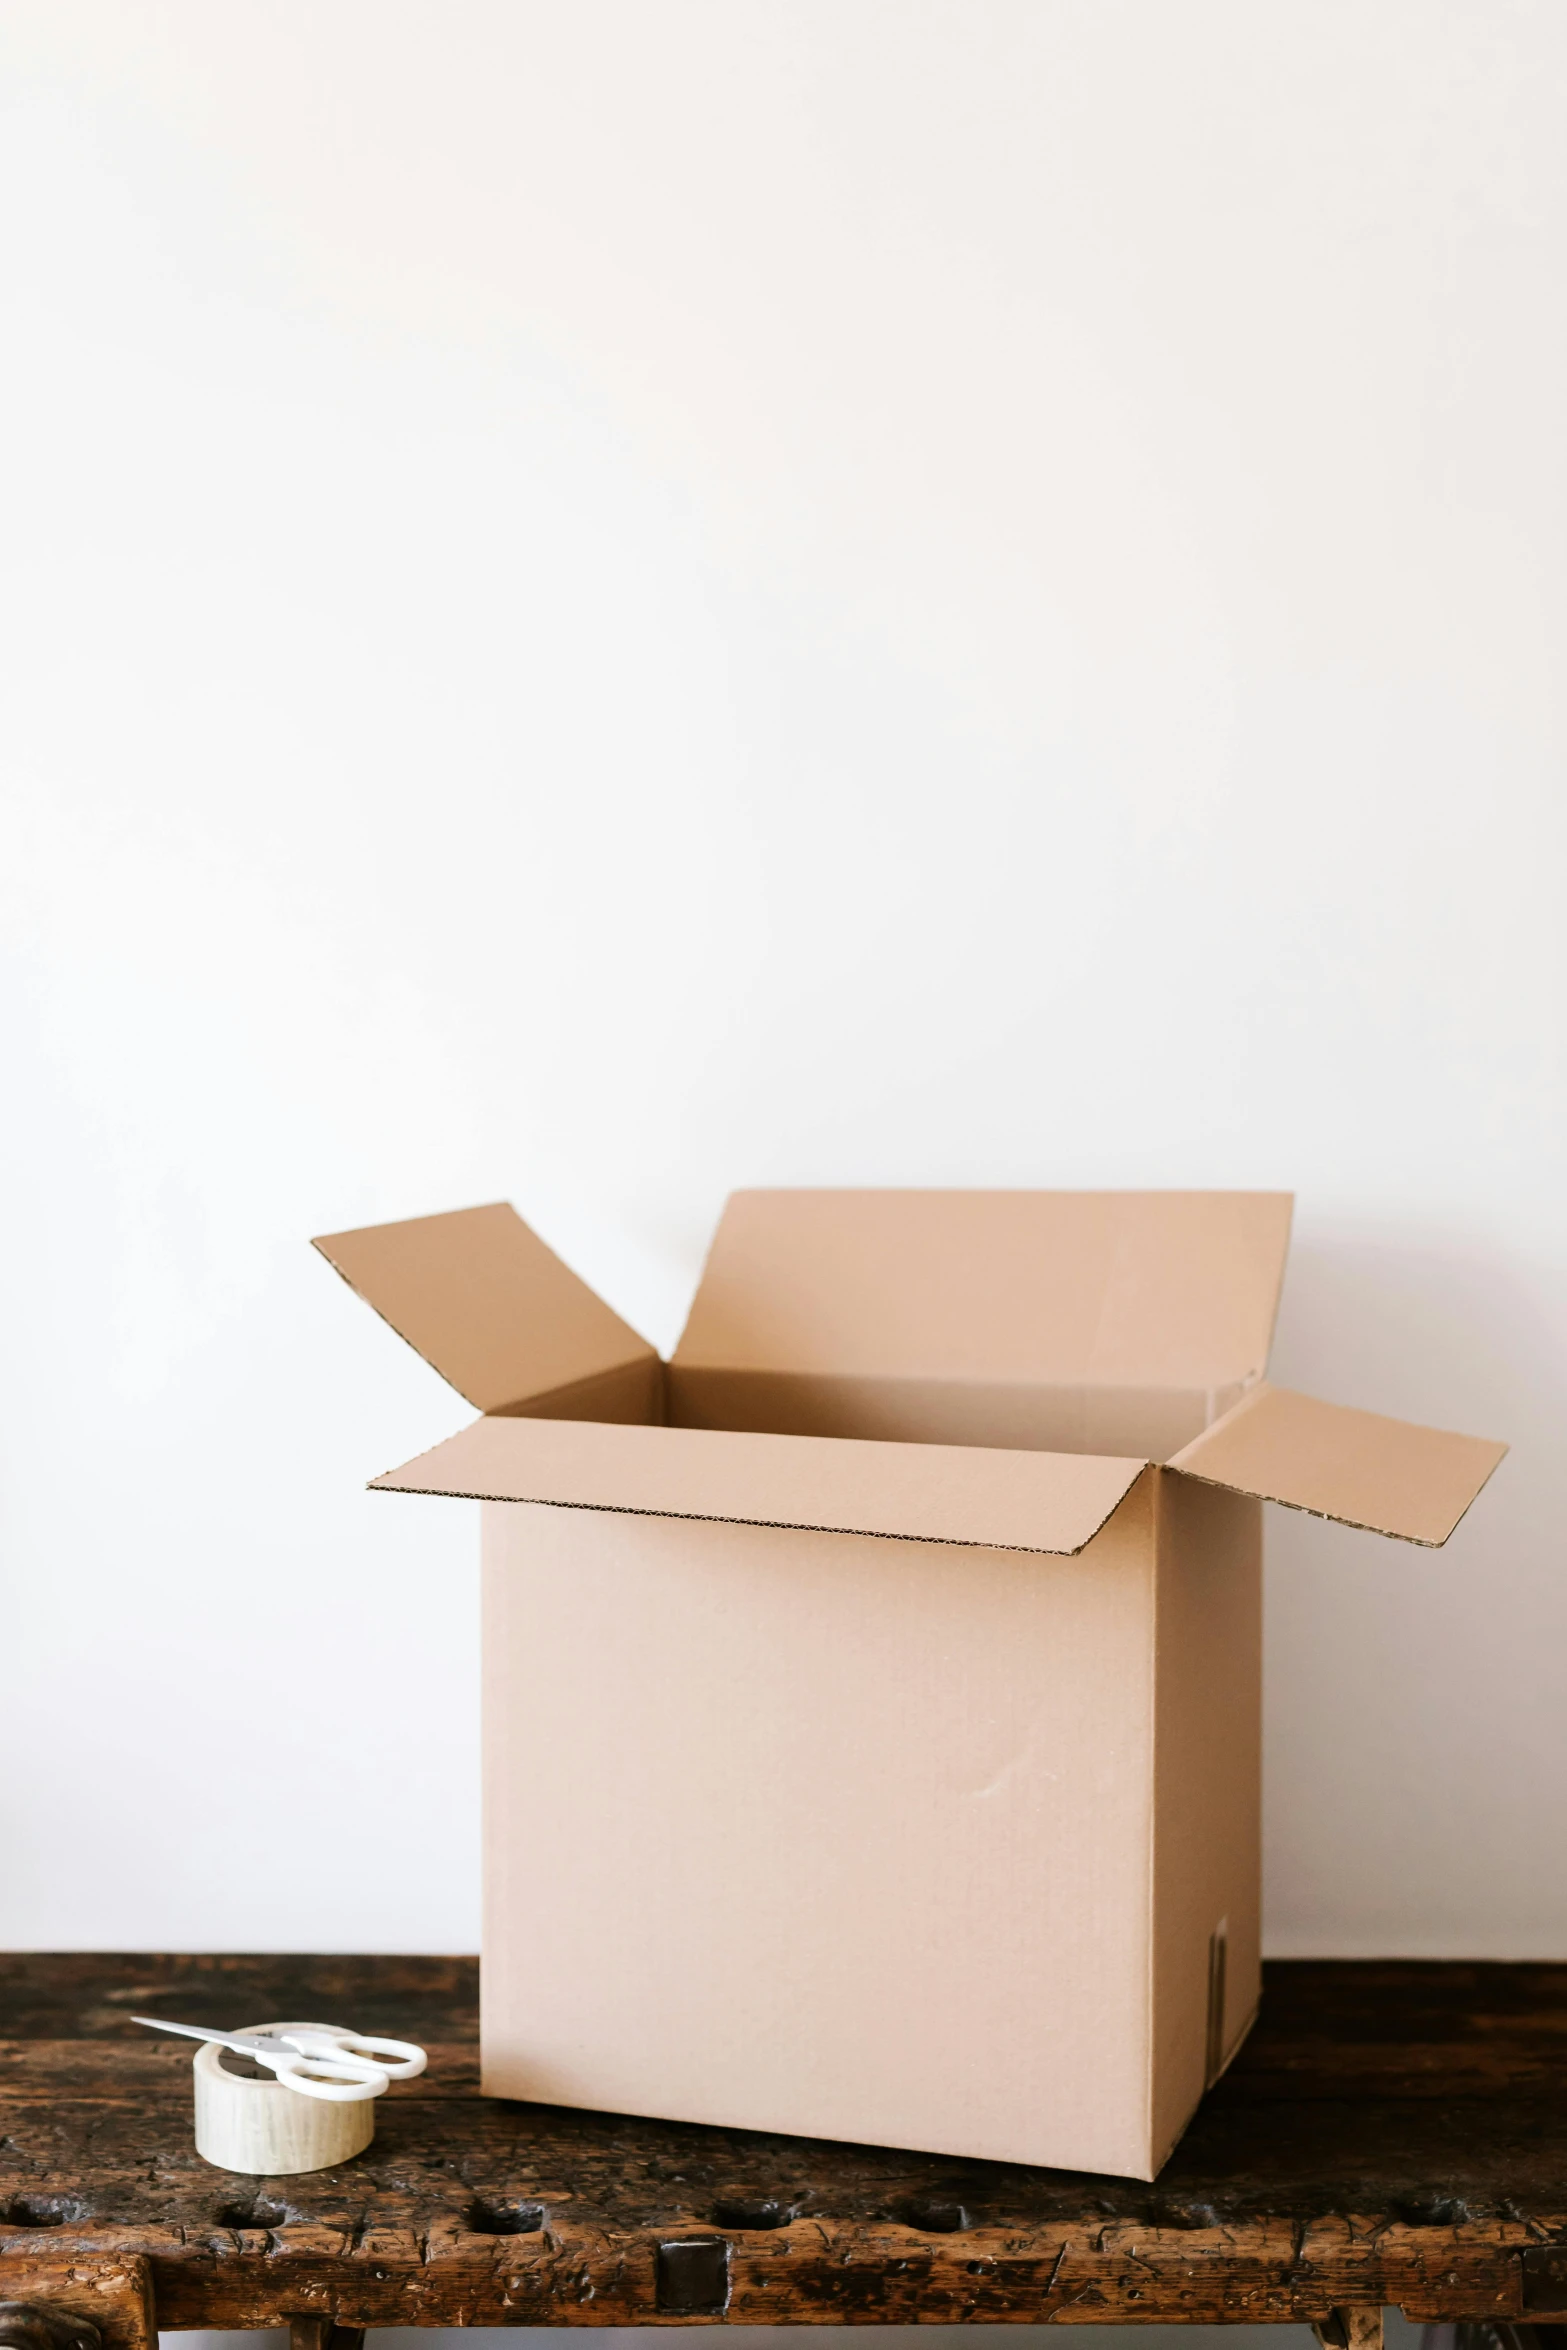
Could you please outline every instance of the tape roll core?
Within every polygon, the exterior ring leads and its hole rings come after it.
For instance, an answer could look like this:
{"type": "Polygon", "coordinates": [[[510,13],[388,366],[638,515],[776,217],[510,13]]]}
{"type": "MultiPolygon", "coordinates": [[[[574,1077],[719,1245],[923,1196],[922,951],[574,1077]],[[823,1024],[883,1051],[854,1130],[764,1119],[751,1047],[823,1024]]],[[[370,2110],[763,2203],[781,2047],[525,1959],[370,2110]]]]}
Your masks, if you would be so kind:
{"type": "MultiPolygon", "coordinates": [[[[193,2064],[196,2150],[203,2159],[221,2169],[253,2175],[296,2175],[331,2167],[354,2158],[373,2141],[376,2100],[328,2101],[301,2094],[269,2075],[259,2079],[240,2076],[220,2062],[225,2052],[220,2044],[208,2042],[197,2051],[193,2064]]],[[[238,2027],[243,2032],[278,2032],[329,2028],[316,2024],[271,2020],[238,2027]]]]}

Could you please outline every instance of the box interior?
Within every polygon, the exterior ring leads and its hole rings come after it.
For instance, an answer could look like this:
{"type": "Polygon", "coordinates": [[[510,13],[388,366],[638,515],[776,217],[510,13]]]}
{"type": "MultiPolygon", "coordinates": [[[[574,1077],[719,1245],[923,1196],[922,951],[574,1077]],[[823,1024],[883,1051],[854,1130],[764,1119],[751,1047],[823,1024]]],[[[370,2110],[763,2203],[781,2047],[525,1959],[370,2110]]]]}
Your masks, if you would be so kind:
{"type": "MultiPolygon", "coordinates": [[[[725,1207],[682,1337],[667,1365],[655,1366],[626,1403],[628,1417],[717,1430],[1168,1459],[1231,1408],[1266,1366],[1288,1244],[1291,1202],[1286,1194],[854,1191],[737,1192],[725,1207]]],[[[521,1406],[526,1416],[578,1416],[604,1399],[554,1393],[521,1406]]]]}
{"type": "Polygon", "coordinates": [[[652,1361],[633,1379],[550,1393],[511,1408],[502,1417],[589,1419],[714,1430],[1168,1460],[1232,1407],[1245,1390],[1238,1384],[1217,1389],[1033,1386],[1020,1383],[709,1369],[652,1361]]]}

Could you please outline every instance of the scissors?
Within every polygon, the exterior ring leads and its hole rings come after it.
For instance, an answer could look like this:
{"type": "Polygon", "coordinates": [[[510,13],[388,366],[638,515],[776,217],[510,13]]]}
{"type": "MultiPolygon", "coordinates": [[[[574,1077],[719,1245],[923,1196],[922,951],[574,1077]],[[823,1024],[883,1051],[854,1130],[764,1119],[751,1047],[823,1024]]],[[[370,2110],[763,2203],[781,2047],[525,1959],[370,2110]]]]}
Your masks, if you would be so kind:
{"type": "Polygon", "coordinates": [[[334,2027],[296,2027],[280,2033],[231,2033],[145,2016],[132,2016],[132,2022],[231,2048],[273,2071],[281,2085],[302,2094],[337,2102],[365,2101],[381,2094],[393,2079],[413,2078],[426,2070],[427,2053],[415,2044],[359,2034],[334,2027]]]}

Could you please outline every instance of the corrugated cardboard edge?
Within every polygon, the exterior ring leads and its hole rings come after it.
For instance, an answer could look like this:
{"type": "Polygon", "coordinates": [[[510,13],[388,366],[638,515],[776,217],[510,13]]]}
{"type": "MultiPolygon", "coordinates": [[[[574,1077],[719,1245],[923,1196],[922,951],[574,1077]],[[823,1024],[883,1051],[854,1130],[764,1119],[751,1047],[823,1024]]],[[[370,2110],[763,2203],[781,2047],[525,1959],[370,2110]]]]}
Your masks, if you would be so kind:
{"type": "MultiPolygon", "coordinates": [[[[854,1440],[635,1427],[493,1415],[476,1422],[441,1445],[372,1480],[370,1489],[719,1523],[730,1523],[1045,1556],[1075,1556],[1088,1547],[1149,1468],[1146,1460],[872,1443],[854,1440]],[[1081,1484],[1086,1464],[1104,1472],[1098,1493],[1067,1503],[1071,1538],[1053,1543],[998,1538],[995,1517],[976,1516],[974,1533],[933,1530],[933,1502],[918,1491],[918,1478],[946,1461],[954,1476],[981,1484],[987,1462],[1004,1461],[1045,1485],[1053,1461],[1081,1484]],[[854,1511],[768,1506],[767,1491],[781,1480],[804,1492],[828,1453],[852,1456],[867,1480],[868,1506],[857,1524],[854,1511]],[[704,1458],[731,1472],[727,1505],[703,1506],[700,1491],[704,1458]],[[691,1467],[675,1479],[685,1490],[659,1492],[683,1447],[691,1467]],[[755,1482],[757,1506],[736,1505],[734,1491],[755,1482]],[[497,1471],[502,1447],[517,1471],[497,1471]]],[[[1027,1512],[1027,1496],[1011,1513],[1027,1512]]]]}

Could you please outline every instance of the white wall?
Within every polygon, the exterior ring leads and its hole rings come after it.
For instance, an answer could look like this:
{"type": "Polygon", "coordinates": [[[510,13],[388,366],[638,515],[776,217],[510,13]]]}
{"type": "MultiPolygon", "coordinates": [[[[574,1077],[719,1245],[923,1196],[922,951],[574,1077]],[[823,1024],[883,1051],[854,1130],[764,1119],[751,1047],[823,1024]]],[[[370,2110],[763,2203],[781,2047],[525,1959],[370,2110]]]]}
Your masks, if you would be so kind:
{"type": "Polygon", "coordinates": [[[1507,0],[473,0],[10,0],[0,130],[7,1016],[1,1941],[41,1946],[465,1948],[476,1938],[473,1531],[466,1507],[365,1496],[362,1482],[467,1416],[310,1254],[309,1232],[507,1194],[653,1338],[674,1337],[720,1197],[738,1182],[1295,1186],[1301,1209],[1277,1369],[1342,1399],[1514,1438],[1516,1453],[1446,1553],[1426,1555],[1280,1515],[1271,1531],[1268,1841],[1273,1950],[1567,1955],[1567,1578],[1563,1578],[1563,711],[1567,504],[1567,13],[1507,0]]]}

